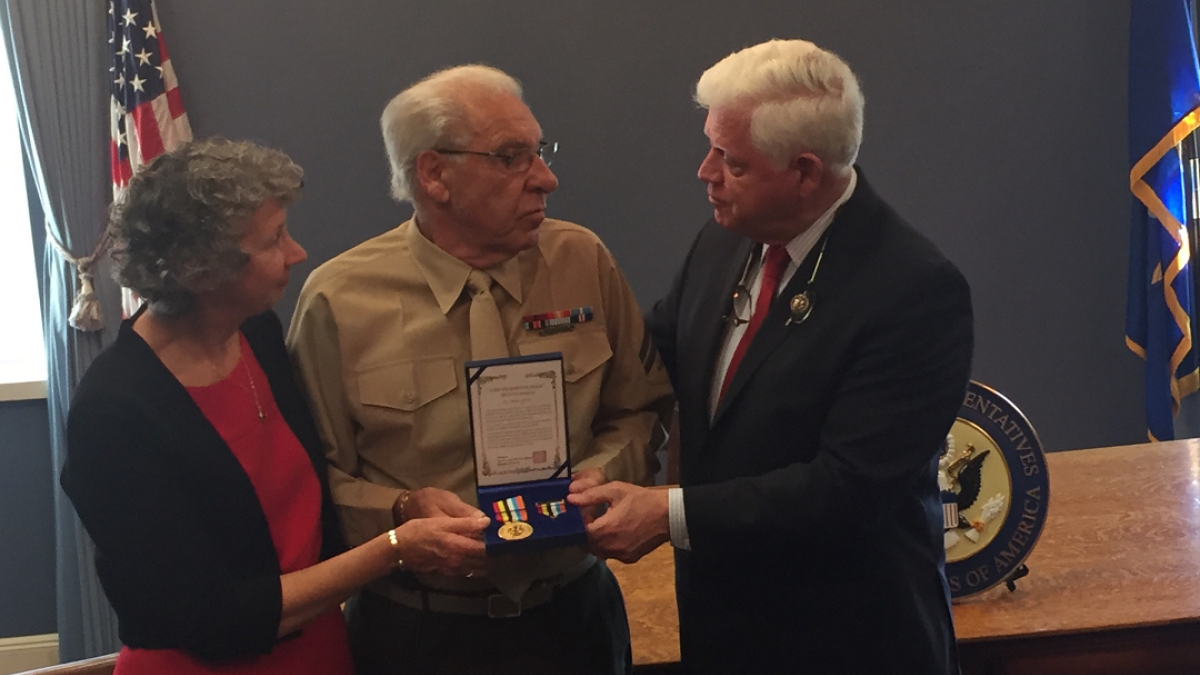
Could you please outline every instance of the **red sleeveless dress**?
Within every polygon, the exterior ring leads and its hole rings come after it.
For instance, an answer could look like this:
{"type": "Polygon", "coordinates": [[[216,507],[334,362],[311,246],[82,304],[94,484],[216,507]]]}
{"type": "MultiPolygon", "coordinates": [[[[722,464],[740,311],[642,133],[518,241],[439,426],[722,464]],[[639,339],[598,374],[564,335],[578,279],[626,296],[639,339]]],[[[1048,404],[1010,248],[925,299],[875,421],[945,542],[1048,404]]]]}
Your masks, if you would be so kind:
{"type": "MultiPolygon", "coordinates": [[[[252,482],[265,515],[283,574],[317,564],[322,542],[320,515],[321,503],[320,484],[306,452],[278,410],[268,382],[244,336],[241,336],[241,360],[226,378],[208,386],[187,388],[190,395],[232,450],[252,482]],[[260,406],[265,419],[258,418],[260,406]]],[[[303,627],[298,636],[278,642],[270,654],[213,665],[198,660],[183,650],[122,648],[113,675],[217,675],[354,675],[342,613],[335,607],[303,627]]]]}

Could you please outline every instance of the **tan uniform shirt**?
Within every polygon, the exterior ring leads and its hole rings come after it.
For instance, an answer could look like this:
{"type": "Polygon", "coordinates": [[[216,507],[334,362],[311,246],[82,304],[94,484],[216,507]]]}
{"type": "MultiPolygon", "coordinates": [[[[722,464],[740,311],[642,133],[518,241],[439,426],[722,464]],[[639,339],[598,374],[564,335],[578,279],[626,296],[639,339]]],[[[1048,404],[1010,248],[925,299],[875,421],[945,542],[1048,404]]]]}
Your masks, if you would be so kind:
{"type": "MultiPolygon", "coordinates": [[[[471,267],[429,242],[411,220],[332,259],[312,273],[301,294],[287,340],[298,375],[307,391],[329,460],[331,488],[349,544],[357,545],[395,526],[391,509],[401,490],[432,486],[452,491],[469,504],[477,504],[475,474],[463,364],[470,359],[469,296],[464,290],[471,267]]],[[[492,287],[513,356],[558,351],[563,354],[573,470],[599,466],[608,479],[645,483],[657,468],[651,445],[672,402],[668,376],[650,343],[634,295],[602,242],[592,232],[571,223],[546,219],[541,227],[539,245],[487,271],[498,282],[492,287]],[[589,306],[595,318],[567,332],[547,335],[521,327],[524,316],[589,306]]],[[[584,557],[581,548],[492,558],[492,575],[529,581],[560,572],[584,557]]],[[[445,588],[469,588],[481,582],[425,575],[421,582],[445,588]]],[[[386,594],[386,580],[372,587],[386,594]]]]}

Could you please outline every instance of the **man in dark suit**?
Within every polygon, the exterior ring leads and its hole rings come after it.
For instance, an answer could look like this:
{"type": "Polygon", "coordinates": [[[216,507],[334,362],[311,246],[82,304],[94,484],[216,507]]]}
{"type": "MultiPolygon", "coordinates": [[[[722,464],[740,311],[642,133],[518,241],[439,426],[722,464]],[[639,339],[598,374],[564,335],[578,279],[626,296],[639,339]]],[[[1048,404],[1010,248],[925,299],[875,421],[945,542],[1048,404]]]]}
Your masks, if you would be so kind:
{"type": "Polygon", "coordinates": [[[578,480],[570,501],[581,506],[608,505],[606,513],[589,524],[592,547],[609,556],[631,562],[668,540],[675,546],[682,659],[689,672],[956,673],[958,667],[944,568],[942,519],[936,473],[940,447],[957,413],[969,376],[973,339],[969,286],[954,265],[880,198],[854,164],[861,138],[863,99],[853,72],[836,56],[804,41],[772,41],[734,53],[707,71],[698,82],[695,99],[709,111],[705,128],[711,147],[699,170],[715,214],[697,237],[669,293],[652,311],[647,322],[674,383],[679,403],[681,488],[657,491],[619,483],[596,486],[578,480]]]}

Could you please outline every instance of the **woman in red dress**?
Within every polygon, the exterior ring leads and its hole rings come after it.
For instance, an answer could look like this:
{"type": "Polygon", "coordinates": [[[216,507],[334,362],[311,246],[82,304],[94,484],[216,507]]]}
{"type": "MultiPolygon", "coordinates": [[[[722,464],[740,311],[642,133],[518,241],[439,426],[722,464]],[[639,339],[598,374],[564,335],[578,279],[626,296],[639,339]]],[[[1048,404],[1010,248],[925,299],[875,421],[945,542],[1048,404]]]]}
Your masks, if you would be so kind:
{"type": "Polygon", "coordinates": [[[117,660],[117,675],[217,673],[351,674],[352,669],[340,604],[361,586],[398,568],[466,575],[484,566],[484,548],[479,538],[487,517],[415,519],[346,552],[330,497],[320,439],[292,375],[278,318],[270,310],[283,294],[291,266],[304,261],[306,252],[287,234],[286,209],[302,188],[302,170],[284,154],[248,143],[214,140],[190,143],[155,160],[136,175],[114,208],[110,225],[121,282],[138,293],[147,305],[122,325],[118,339],[95,360],[78,387],[68,418],[68,456],[60,480],[95,543],[97,573],[118,617],[123,648],[117,660]]]}

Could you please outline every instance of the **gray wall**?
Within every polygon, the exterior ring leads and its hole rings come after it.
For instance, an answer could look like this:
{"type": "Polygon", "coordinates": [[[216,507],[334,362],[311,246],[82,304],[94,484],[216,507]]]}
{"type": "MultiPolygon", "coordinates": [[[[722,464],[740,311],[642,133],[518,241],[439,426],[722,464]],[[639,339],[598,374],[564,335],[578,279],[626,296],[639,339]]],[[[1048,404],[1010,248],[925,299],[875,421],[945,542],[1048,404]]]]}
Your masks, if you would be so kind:
{"type": "Polygon", "coordinates": [[[55,632],[55,553],[53,489],[57,489],[52,478],[47,410],[45,400],[0,402],[0,560],[0,638],[55,632]]]}
{"type": "Polygon", "coordinates": [[[774,36],[804,36],[838,52],[859,72],[868,102],[861,164],[880,192],[960,264],[974,288],[978,340],[975,377],[1005,392],[1030,416],[1049,450],[1143,441],[1139,361],[1122,346],[1128,206],[1125,95],[1128,2],[1075,0],[977,3],[788,0],[750,3],[546,0],[488,3],[466,0],[412,3],[347,0],[332,6],[311,0],[287,3],[161,0],[159,10],[196,132],[257,139],[288,150],[307,170],[307,196],[291,213],[293,232],[311,253],[279,310],[288,317],[301,281],[314,264],[398,223],[408,211],[389,201],[377,118],[388,98],[438,66],[484,61],[519,76],[548,137],[560,140],[560,191],[551,198],[550,214],[579,221],[597,231],[610,245],[644,304],[660,296],[709,210],[695,170],[706,148],[701,113],[689,101],[690,88],[702,70],[732,50],[774,36]]]}
{"type": "MultiPolygon", "coordinates": [[[[1128,211],[1125,98],[1128,0],[1018,0],[1006,3],[882,2],[872,0],[713,1],[672,2],[551,0],[398,2],[371,0],[264,2],[260,0],[159,0],[159,11],[196,133],[254,139],[284,148],[307,168],[307,195],[290,213],[293,232],[311,254],[279,309],[288,318],[302,279],[319,262],[398,223],[408,212],[388,199],[386,165],[377,130],[377,117],[389,97],[435,68],[477,60],[498,66],[520,78],[548,137],[563,143],[555,169],[563,185],[551,201],[550,215],[579,221],[597,231],[610,245],[644,304],[659,297],[709,211],[695,170],[706,149],[701,113],[689,101],[691,87],[702,70],[732,50],[771,37],[806,37],[843,55],[859,74],[868,100],[861,165],[879,191],[958,262],[973,287],[977,321],[976,378],[1005,392],[1029,415],[1050,451],[1143,441],[1140,362],[1122,346],[1128,211]]],[[[46,484],[46,468],[29,467],[29,484],[46,484]]],[[[0,418],[0,439],[10,437],[0,418]]],[[[35,565],[51,571],[50,558],[35,565]]]]}

